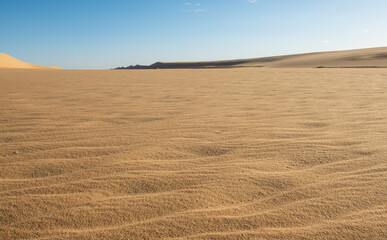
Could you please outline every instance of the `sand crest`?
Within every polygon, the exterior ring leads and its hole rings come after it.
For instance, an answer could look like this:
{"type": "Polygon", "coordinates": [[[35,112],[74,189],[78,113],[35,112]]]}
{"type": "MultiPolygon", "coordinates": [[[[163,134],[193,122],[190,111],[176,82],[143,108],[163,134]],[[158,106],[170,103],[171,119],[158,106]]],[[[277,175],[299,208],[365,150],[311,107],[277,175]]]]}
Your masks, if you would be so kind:
{"type": "Polygon", "coordinates": [[[33,64],[29,63],[23,62],[4,53],[0,53],[0,68],[8,68],[15,69],[13,68],[20,69],[62,69],[58,67],[50,67],[33,64]]]}

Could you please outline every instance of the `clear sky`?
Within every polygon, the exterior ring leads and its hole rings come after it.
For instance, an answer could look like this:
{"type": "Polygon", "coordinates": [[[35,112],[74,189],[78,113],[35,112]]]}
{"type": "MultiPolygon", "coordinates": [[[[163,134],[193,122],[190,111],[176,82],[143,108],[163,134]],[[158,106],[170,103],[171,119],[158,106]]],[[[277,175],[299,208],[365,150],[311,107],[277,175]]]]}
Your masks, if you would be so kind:
{"type": "Polygon", "coordinates": [[[65,68],[78,68],[99,69],[138,64],[150,64],[157,61],[180,61],[219,60],[256,57],[306,52],[387,46],[387,0],[199,0],[195,1],[187,0],[0,0],[0,52],[6,53],[23,61],[44,65],[53,65],[65,68]]]}

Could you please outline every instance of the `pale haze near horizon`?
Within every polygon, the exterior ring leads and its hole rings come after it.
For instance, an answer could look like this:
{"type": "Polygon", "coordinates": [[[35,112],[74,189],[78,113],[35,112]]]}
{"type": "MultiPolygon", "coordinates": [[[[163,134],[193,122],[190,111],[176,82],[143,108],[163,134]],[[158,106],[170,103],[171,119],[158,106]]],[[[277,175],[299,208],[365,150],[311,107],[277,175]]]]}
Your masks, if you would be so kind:
{"type": "Polygon", "coordinates": [[[198,61],[249,58],[297,53],[387,46],[387,32],[386,28],[387,18],[387,0],[341,0],[313,1],[303,0],[289,1],[249,0],[155,1],[151,0],[133,1],[74,0],[62,1],[39,0],[33,1],[21,0],[17,1],[3,0],[0,4],[0,51],[30,63],[74,69],[102,69],[139,64],[150,64],[157,61],[198,61]]]}

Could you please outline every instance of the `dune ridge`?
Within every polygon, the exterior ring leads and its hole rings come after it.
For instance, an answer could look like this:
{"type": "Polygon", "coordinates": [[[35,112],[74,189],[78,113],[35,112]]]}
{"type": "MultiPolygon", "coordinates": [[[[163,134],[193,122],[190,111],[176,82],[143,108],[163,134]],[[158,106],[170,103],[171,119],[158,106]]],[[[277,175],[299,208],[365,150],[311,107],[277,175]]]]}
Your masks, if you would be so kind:
{"type": "Polygon", "coordinates": [[[287,239],[387,239],[387,80],[387,69],[300,69],[234,68],[230,69],[95,71],[0,70],[0,239],[287,239]]]}
{"type": "Polygon", "coordinates": [[[61,69],[60,67],[48,66],[50,67],[46,66],[39,65],[23,62],[4,53],[0,53],[0,68],[8,68],[15,69],[13,68],[20,69],[61,69]]]}
{"type": "Polygon", "coordinates": [[[242,59],[219,61],[189,62],[157,62],[148,66],[130,66],[126,68],[117,68],[120,69],[173,69],[196,68],[225,68],[258,67],[281,68],[315,68],[319,67],[332,68],[360,68],[364,67],[369,68],[387,68],[387,47],[381,47],[377,48],[374,48],[338,51],[299,54],[269,57],[246,59],[242,59]]]}

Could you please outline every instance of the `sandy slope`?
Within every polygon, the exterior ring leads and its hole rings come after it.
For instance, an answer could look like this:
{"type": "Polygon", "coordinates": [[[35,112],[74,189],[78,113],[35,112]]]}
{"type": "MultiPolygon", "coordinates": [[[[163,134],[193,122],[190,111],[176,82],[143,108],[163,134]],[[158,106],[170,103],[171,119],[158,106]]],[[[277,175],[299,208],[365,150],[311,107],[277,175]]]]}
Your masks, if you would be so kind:
{"type": "Polygon", "coordinates": [[[222,61],[196,62],[159,62],[149,66],[152,68],[200,68],[204,67],[219,68],[242,67],[259,67],[304,68],[327,67],[375,67],[387,67],[387,47],[383,47],[381,48],[375,48],[339,51],[301,54],[259,58],[249,59],[242,59],[222,61]]]}
{"type": "Polygon", "coordinates": [[[160,238],[199,239],[387,239],[387,69],[289,69],[245,68],[241,69],[187,70],[80,71],[0,70],[0,239],[156,239],[160,238]]]}
{"type": "Polygon", "coordinates": [[[32,64],[24,62],[23,62],[8,55],[4,53],[0,53],[0,68],[8,68],[27,69],[62,69],[58,67],[50,67],[32,64]]]}

